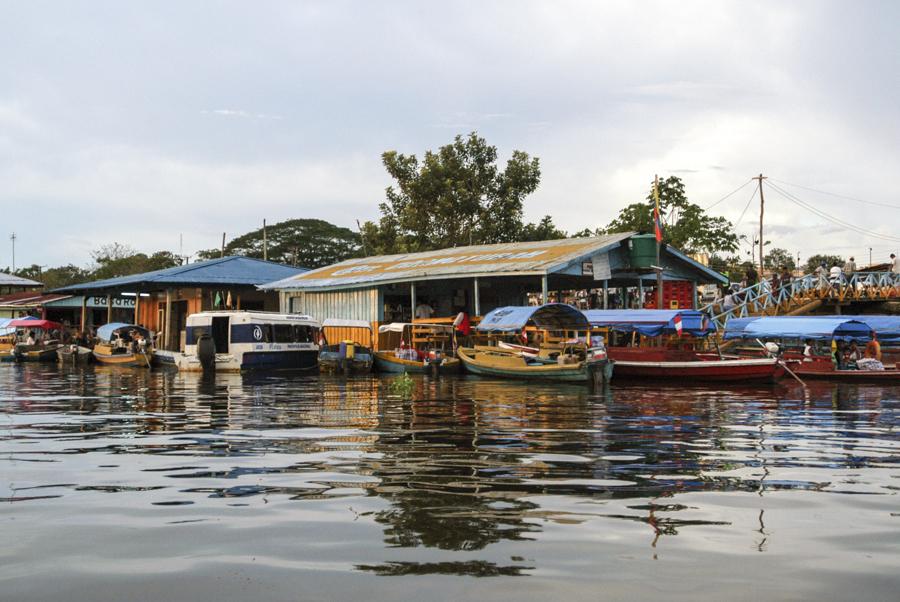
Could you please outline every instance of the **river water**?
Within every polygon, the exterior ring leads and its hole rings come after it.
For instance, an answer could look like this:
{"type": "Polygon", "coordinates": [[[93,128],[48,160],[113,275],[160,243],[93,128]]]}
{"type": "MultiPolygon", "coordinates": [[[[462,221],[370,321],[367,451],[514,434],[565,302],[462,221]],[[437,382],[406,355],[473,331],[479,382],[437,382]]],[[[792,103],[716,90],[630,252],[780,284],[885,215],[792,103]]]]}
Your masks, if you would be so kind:
{"type": "Polygon", "coordinates": [[[417,380],[410,400],[391,393],[390,379],[299,376],[200,375],[99,368],[69,369],[40,365],[1,365],[0,370],[0,600],[543,600],[721,600],[897,600],[900,580],[900,387],[824,384],[692,389],[621,385],[597,394],[577,385],[525,384],[461,376],[417,380]]]}

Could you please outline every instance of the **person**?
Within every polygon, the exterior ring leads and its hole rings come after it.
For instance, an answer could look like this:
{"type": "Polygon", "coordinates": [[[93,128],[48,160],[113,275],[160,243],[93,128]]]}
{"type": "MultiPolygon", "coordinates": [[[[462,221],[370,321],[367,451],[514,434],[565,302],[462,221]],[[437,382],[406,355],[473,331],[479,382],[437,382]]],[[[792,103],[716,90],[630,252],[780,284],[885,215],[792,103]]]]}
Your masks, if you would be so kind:
{"type": "Polygon", "coordinates": [[[27,345],[31,346],[35,345],[35,338],[34,331],[28,331],[27,337],[25,343],[27,345]]]}
{"type": "Polygon", "coordinates": [[[753,266],[750,266],[746,271],[745,275],[747,286],[752,286],[756,284],[759,280],[759,275],[753,266]]]}
{"type": "Polygon", "coordinates": [[[860,354],[858,348],[857,343],[854,341],[850,343],[845,356],[846,362],[848,368],[856,369],[857,362],[860,358],[860,354]]]}
{"type": "Polygon", "coordinates": [[[895,254],[891,253],[890,256],[891,261],[890,264],[890,271],[896,274],[900,274],[900,261],[895,254]]]}
{"type": "Polygon", "coordinates": [[[853,256],[850,256],[848,260],[845,263],[843,267],[843,274],[847,277],[851,276],[855,272],[857,271],[857,267],[853,256]]]}
{"type": "Polygon", "coordinates": [[[821,278],[825,276],[826,272],[826,270],[825,263],[821,263],[818,267],[815,268],[814,272],[815,276],[821,279],[821,278]]]}
{"type": "Polygon", "coordinates": [[[737,305],[735,301],[735,295],[733,291],[729,291],[725,296],[723,300],[722,307],[725,312],[729,311],[733,309],[737,305]]]}
{"type": "Polygon", "coordinates": [[[807,339],[804,346],[803,351],[803,362],[812,361],[813,353],[813,348],[811,340],[807,339]]]}
{"type": "Polygon", "coordinates": [[[423,299],[422,302],[417,305],[415,309],[414,316],[417,319],[430,319],[434,313],[434,309],[428,304],[427,300],[423,299]]]}
{"type": "Polygon", "coordinates": [[[460,309],[453,323],[454,334],[457,346],[468,346],[470,334],[471,334],[471,323],[468,315],[464,309],[460,309]]]}
{"type": "Polygon", "coordinates": [[[776,270],[774,270],[771,279],[771,289],[773,293],[777,292],[781,287],[781,278],[779,272],[776,270]]]}
{"type": "Polygon", "coordinates": [[[793,279],[792,271],[788,269],[787,266],[782,267],[781,282],[782,288],[790,285],[793,279]]]}
{"type": "Polygon", "coordinates": [[[832,356],[835,366],[837,370],[843,369],[844,365],[844,343],[832,339],[832,356]]]}
{"type": "Polygon", "coordinates": [[[880,343],[877,339],[877,335],[873,333],[872,338],[867,344],[864,353],[864,357],[870,359],[874,359],[880,361],[882,360],[882,354],[881,350],[880,343]]]}

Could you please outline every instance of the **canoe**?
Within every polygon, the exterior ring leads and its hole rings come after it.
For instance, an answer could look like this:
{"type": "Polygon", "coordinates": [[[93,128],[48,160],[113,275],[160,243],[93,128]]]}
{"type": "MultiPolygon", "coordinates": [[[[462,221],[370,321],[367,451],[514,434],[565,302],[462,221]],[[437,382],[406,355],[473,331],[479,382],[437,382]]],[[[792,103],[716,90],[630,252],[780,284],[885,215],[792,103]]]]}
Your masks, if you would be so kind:
{"type": "Polygon", "coordinates": [[[62,345],[57,351],[58,359],[61,364],[76,364],[80,365],[89,363],[93,358],[92,350],[86,347],[75,345],[62,345]]]}
{"type": "Polygon", "coordinates": [[[133,352],[127,349],[116,349],[109,345],[102,344],[98,344],[94,349],[92,353],[95,361],[100,364],[105,365],[124,367],[144,367],[149,368],[151,364],[151,358],[149,354],[142,352],[133,352]]]}
{"type": "Polygon", "coordinates": [[[755,358],[729,358],[721,359],[714,354],[702,354],[692,351],[670,350],[655,348],[625,347],[608,347],[607,352],[616,364],[616,379],[639,379],[666,380],[684,384],[695,382],[773,382],[783,376],[785,372],[783,364],[776,358],[763,357],[755,358]]]}
{"type": "Polygon", "coordinates": [[[457,354],[467,371],[478,375],[530,380],[548,380],[568,382],[588,382],[593,380],[595,373],[599,373],[598,377],[607,383],[612,378],[614,362],[605,357],[580,361],[573,363],[555,363],[535,361],[518,353],[493,347],[478,346],[473,348],[459,348],[457,354]]]}
{"type": "Polygon", "coordinates": [[[801,379],[805,378],[864,383],[875,382],[900,383],[900,371],[897,366],[885,365],[885,370],[836,369],[830,358],[823,358],[817,357],[810,361],[791,360],[787,364],[801,379]]]}
{"type": "Polygon", "coordinates": [[[33,361],[40,362],[57,360],[57,354],[58,344],[46,345],[28,345],[21,343],[15,346],[13,353],[15,361],[33,361]]]}
{"type": "Polygon", "coordinates": [[[405,373],[417,374],[432,373],[435,369],[442,374],[455,373],[459,371],[461,364],[459,359],[450,357],[444,357],[436,364],[434,360],[428,361],[423,361],[406,359],[397,357],[395,351],[376,351],[374,355],[375,366],[379,371],[389,373],[405,373]]]}

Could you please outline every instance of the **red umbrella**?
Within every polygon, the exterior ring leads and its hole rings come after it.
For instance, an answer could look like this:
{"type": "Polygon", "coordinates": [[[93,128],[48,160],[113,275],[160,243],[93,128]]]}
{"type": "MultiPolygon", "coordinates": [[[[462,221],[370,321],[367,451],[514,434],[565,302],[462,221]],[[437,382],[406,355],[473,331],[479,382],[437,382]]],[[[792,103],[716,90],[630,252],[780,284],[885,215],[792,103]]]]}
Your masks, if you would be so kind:
{"type": "Polygon", "coordinates": [[[22,328],[33,328],[49,330],[58,329],[62,329],[63,325],[59,323],[47,320],[39,320],[24,318],[13,320],[7,324],[7,328],[21,327],[22,328]]]}

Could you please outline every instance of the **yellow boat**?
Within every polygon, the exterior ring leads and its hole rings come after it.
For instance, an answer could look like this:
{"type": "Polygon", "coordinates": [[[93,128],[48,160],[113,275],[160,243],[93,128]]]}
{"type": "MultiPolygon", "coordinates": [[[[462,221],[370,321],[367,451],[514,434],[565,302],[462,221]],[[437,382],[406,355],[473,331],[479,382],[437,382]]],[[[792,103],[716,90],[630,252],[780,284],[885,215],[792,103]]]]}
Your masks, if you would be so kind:
{"type": "Polygon", "coordinates": [[[452,326],[436,324],[408,323],[392,323],[379,326],[378,347],[374,355],[375,366],[379,371],[389,373],[454,373],[459,371],[461,365],[460,360],[452,356],[452,326]]]}
{"type": "Polygon", "coordinates": [[[145,329],[136,325],[121,323],[110,323],[99,328],[97,334],[99,341],[93,349],[93,356],[97,363],[101,364],[128,367],[150,367],[152,354],[150,333],[145,329]]]}

